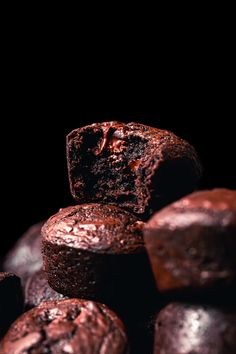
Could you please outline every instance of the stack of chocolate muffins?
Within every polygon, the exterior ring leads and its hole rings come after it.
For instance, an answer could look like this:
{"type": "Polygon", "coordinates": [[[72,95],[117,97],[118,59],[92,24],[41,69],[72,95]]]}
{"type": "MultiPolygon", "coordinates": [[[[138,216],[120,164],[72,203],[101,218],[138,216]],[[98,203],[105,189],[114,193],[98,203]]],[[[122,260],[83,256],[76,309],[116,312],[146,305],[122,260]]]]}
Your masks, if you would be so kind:
{"type": "Polygon", "coordinates": [[[106,122],[93,124],[73,131],[67,136],[67,158],[71,193],[78,204],[62,209],[45,223],[38,223],[22,237],[4,259],[0,276],[0,315],[1,336],[5,334],[0,344],[0,354],[72,353],[85,354],[230,354],[236,352],[236,318],[233,305],[235,284],[236,262],[234,255],[236,247],[233,235],[236,230],[236,192],[225,190],[199,192],[184,196],[194,191],[201,174],[201,167],[197,154],[192,146],[170,132],[135,123],[106,122]],[[5,309],[10,307],[12,311],[9,318],[5,309]],[[19,276],[22,280],[24,303],[20,283],[19,276]],[[23,310],[23,315],[16,319],[23,310]]]}

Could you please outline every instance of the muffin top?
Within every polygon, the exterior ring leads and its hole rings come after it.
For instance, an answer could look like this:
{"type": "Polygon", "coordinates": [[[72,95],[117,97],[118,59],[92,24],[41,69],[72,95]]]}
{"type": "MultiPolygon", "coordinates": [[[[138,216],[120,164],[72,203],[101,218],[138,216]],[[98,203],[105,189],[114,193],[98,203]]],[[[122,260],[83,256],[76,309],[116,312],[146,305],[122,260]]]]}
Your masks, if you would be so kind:
{"type": "Polygon", "coordinates": [[[236,228],[236,191],[227,189],[219,188],[218,189],[199,191],[191,194],[170,205],[154,215],[149,221],[146,226],[147,229],[152,229],[164,227],[170,229],[180,228],[198,224],[207,226],[216,225],[225,227],[234,225],[236,228]]]}
{"type": "Polygon", "coordinates": [[[157,318],[154,351],[155,354],[163,353],[170,354],[184,353],[209,354],[223,353],[232,354],[236,352],[236,316],[235,309],[217,308],[207,305],[192,304],[188,303],[171,303],[163,309],[162,309],[157,318]]]}
{"type": "Polygon", "coordinates": [[[28,229],[17,241],[10,251],[8,252],[3,261],[3,270],[7,272],[12,272],[21,277],[22,282],[23,286],[27,280],[27,278],[33,274],[37,271],[41,269],[42,265],[41,246],[41,238],[40,233],[44,222],[39,222],[28,229]]]}
{"type": "MultiPolygon", "coordinates": [[[[145,139],[147,143],[149,142],[155,146],[158,147],[162,145],[164,146],[168,144],[176,146],[181,145],[186,148],[190,148],[192,153],[196,158],[196,153],[193,147],[187,142],[170,131],[157,128],[134,122],[126,123],[121,122],[117,121],[110,121],[108,122],[94,123],[90,125],[78,128],[74,130],[68,134],[67,139],[68,143],[72,140],[78,137],[78,135],[86,131],[90,131],[94,133],[94,134],[99,133],[97,141],[98,145],[90,152],[96,155],[102,154],[100,153],[106,148],[107,148],[113,151],[119,149],[121,152],[124,147],[122,147],[124,141],[128,140],[129,136],[134,135],[145,139]]],[[[200,173],[201,167],[197,163],[200,173]]],[[[176,149],[176,154],[178,151],[176,149]]]]}
{"type": "Polygon", "coordinates": [[[10,328],[3,340],[1,352],[5,354],[42,353],[47,352],[60,354],[61,353],[102,353],[127,354],[127,340],[123,325],[117,316],[104,305],[90,301],[75,299],[69,299],[67,300],[46,302],[39,306],[23,314],[10,328]]]}
{"type": "Polygon", "coordinates": [[[99,253],[138,253],[144,251],[142,231],[144,223],[138,220],[134,215],[115,206],[98,204],[83,204],[62,209],[48,220],[42,229],[42,233],[43,241],[47,241],[52,243],[99,253]]]}

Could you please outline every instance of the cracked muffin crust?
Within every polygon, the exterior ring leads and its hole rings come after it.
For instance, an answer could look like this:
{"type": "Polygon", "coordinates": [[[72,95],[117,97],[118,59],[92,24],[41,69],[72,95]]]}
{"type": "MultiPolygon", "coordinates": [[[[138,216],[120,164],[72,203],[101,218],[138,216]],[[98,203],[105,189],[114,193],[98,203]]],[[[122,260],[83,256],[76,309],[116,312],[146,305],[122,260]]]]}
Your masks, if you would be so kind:
{"type": "Polygon", "coordinates": [[[179,303],[171,303],[161,311],[157,317],[155,329],[155,338],[153,354],[236,354],[236,314],[235,309],[217,308],[206,305],[179,303]]]}
{"type": "Polygon", "coordinates": [[[201,191],[197,192],[183,198],[155,214],[146,225],[144,232],[145,243],[149,256],[158,289],[162,291],[179,291],[184,292],[191,291],[204,293],[211,290],[222,289],[229,287],[235,287],[236,281],[236,260],[235,256],[236,240],[236,191],[224,189],[213,189],[215,190],[201,191]]]}
{"type": "Polygon", "coordinates": [[[92,204],[83,204],[62,209],[48,220],[42,229],[42,245],[44,268],[50,286],[58,292],[71,297],[85,298],[95,300],[112,306],[116,300],[121,303],[121,298],[127,298],[139,288],[138,295],[149,288],[149,281],[152,281],[148,261],[143,242],[142,230],[144,223],[128,212],[112,205],[92,204]]]}
{"type": "Polygon", "coordinates": [[[118,205],[145,217],[149,215],[153,210],[157,210],[180,197],[193,191],[201,174],[201,166],[197,155],[194,149],[190,144],[168,131],[155,128],[136,123],[123,123],[115,121],[97,123],[74,130],[67,136],[67,157],[70,186],[73,197],[80,203],[99,202],[118,205]]]}
{"type": "Polygon", "coordinates": [[[0,354],[85,354],[129,354],[128,348],[127,337],[122,323],[115,313],[113,312],[104,305],[85,300],[75,299],[66,299],[68,300],[46,302],[22,315],[10,328],[3,340],[0,349],[0,354]]]}
{"type": "Polygon", "coordinates": [[[45,222],[39,222],[28,229],[19,239],[13,247],[8,253],[3,261],[3,270],[7,272],[12,272],[21,277],[22,285],[24,285],[28,278],[37,271],[41,269],[42,265],[41,246],[41,229],[44,223],[45,222]]]}

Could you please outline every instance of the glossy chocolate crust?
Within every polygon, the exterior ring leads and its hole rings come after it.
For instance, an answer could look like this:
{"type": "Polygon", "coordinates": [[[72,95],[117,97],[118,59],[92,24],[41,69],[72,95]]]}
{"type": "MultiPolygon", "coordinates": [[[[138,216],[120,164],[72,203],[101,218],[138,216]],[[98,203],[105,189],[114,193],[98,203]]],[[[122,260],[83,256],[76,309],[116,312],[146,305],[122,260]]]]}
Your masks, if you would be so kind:
{"type": "Polygon", "coordinates": [[[226,309],[214,308],[209,306],[177,303],[171,303],[160,312],[157,318],[155,330],[155,341],[153,354],[236,354],[236,313],[235,309],[226,309]]]}
{"type": "Polygon", "coordinates": [[[73,297],[79,297],[97,300],[101,302],[105,302],[106,298],[111,299],[111,292],[117,295],[122,290],[128,292],[130,287],[137,283],[140,285],[144,277],[148,279],[151,277],[147,275],[149,271],[146,253],[143,242],[142,229],[144,223],[128,212],[121,209],[115,206],[96,204],[84,204],[63,209],[58,213],[50,218],[42,229],[42,246],[44,267],[50,286],[57,291],[65,295],[73,297]]]}
{"type": "Polygon", "coordinates": [[[39,305],[43,302],[61,300],[67,298],[63,295],[58,293],[50,287],[43,271],[39,271],[32,275],[27,281],[24,289],[25,309],[26,310],[28,310],[39,305]]]}
{"type": "Polygon", "coordinates": [[[41,228],[43,225],[43,221],[30,227],[19,239],[13,247],[8,253],[3,261],[2,269],[7,272],[12,272],[20,277],[23,285],[24,285],[28,277],[35,273],[36,271],[40,270],[42,266],[41,245],[41,228]]]}
{"type": "Polygon", "coordinates": [[[122,322],[118,318],[115,313],[110,310],[104,305],[88,301],[76,299],[69,299],[60,301],[48,302],[42,304],[38,307],[27,312],[18,319],[10,328],[3,340],[0,350],[0,354],[41,354],[45,353],[58,354],[72,353],[77,354],[128,354],[128,348],[127,339],[122,322]]]}
{"type": "Polygon", "coordinates": [[[6,331],[12,322],[22,313],[23,309],[23,296],[20,279],[15,275],[11,273],[4,272],[0,272],[0,338],[6,331]]]}
{"type": "Polygon", "coordinates": [[[192,192],[201,174],[201,167],[196,153],[193,147],[185,141],[168,131],[155,128],[136,123],[125,124],[120,122],[112,121],[111,122],[97,123],[74,130],[67,137],[67,156],[70,186],[72,195],[79,203],[92,202],[100,202],[118,205],[138,214],[145,216],[188,193],[192,192]]]}
{"type": "Polygon", "coordinates": [[[235,287],[236,279],[236,259],[235,255],[236,243],[236,191],[224,189],[216,189],[212,190],[196,192],[172,204],[153,216],[145,227],[144,234],[145,242],[158,288],[162,291],[181,291],[185,290],[205,292],[208,290],[214,290],[226,287],[235,287]]]}

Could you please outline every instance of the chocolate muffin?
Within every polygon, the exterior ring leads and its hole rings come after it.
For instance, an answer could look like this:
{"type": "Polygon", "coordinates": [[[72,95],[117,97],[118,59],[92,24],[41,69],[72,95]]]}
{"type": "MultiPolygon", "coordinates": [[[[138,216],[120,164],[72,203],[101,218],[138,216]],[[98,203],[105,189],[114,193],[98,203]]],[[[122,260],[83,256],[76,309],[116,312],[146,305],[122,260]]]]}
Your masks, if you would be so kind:
{"type": "Polygon", "coordinates": [[[135,297],[139,297],[145,291],[145,297],[152,281],[148,260],[143,243],[142,228],[144,223],[128,212],[112,205],[92,204],[83,204],[62,209],[48,220],[42,229],[42,247],[44,267],[50,286],[58,292],[71,297],[87,298],[106,303],[112,306],[117,302],[122,304],[122,299],[131,298],[134,302],[133,295],[137,290],[135,297]]]}
{"type": "Polygon", "coordinates": [[[41,354],[45,353],[58,354],[72,353],[77,354],[128,354],[128,347],[126,334],[122,323],[116,315],[104,305],[88,301],[76,299],[66,299],[68,300],[46,302],[22,315],[10,328],[2,342],[0,352],[2,354],[41,354]]]}
{"type": "Polygon", "coordinates": [[[118,205],[140,215],[149,215],[152,210],[156,210],[188,193],[192,192],[201,174],[201,167],[196,153],[193,147],[185,141],[168,131],[155,128],[136,123],[130,123],[126,124],[114,121],[102,123],[97,123],[74,130],[67,137],[67,155],[70,186],[73,197],[80,203],[99,202],[118,205]]]}
{"type": "Polygon", "coordinates": [[[218,289],[229,287],[235,287],[236,273],[236,259],[235,255],[236,249],[236,191],[224,189],[213,189],[215,190],[202,191],[194,193],[176,202],[155,214],[145,226],[145,242],[158,288],[159,290],[164,291],[198,292],[202,294],[208,290],[214,290],[216,295],[218,289]]]}
{"type": "Polygon", "coordinates": [[[58,293],[50,287],[47,280],[45,275],[43,271],[38,271],[29,278],[28,279],[26,283],[24,291],[25,305],[25,310],[28,310],[41,304],[42,302],[51,301],[61,300],[67,298],[63,295],[58,293]]]}
{"type": "Polygon", "coordinates": [[[41,228],[43,225],[43,221],[30,227],[19,239],[14,246],[8,253],[3,261],[3,270],[7,272],[12,272],[20,277],[23,285],[24,285],[28,277],[36,272],[42,268],[41,245],[41,228]]]}
{"type": "Polygon", "coordinates": [[[12,273],[0,272],[0,338],[5,332],[13,321],[22,313],[23,309],[23,296],[20,279],[12,273]]]}
{"type": "Polygon", "coordinates": [[[160,312],[157,318],[155,332],[154,354],[236,354],[236,314],[235,309],[219,309],[208,306],[178,303],[171,303],[160,312]]]}

